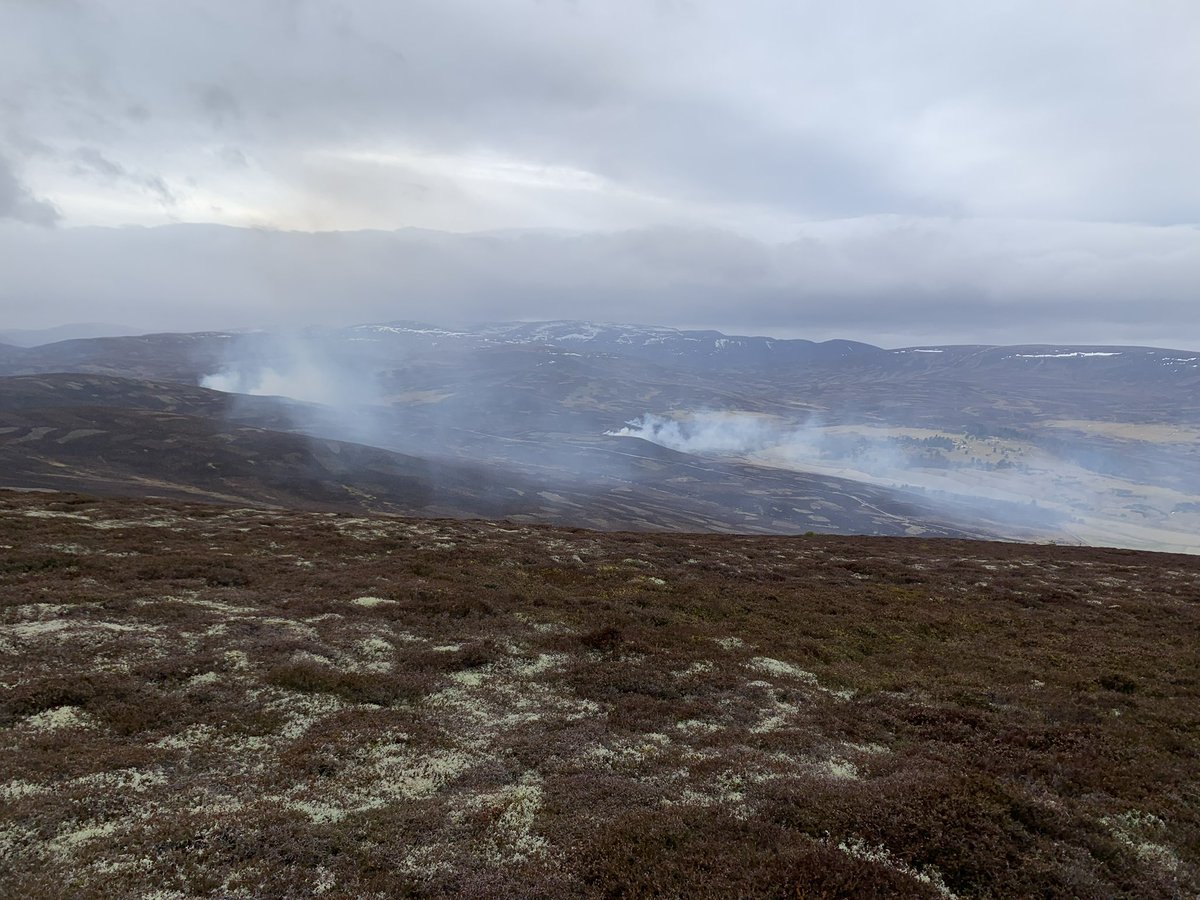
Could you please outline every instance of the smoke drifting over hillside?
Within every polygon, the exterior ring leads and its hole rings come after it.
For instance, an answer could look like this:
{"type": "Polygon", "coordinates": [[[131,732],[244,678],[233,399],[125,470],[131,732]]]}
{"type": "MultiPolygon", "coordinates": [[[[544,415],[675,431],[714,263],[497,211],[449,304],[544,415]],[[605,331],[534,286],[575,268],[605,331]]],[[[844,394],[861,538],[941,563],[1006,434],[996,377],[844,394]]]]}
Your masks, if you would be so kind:
{"type": "MultiPolygon", "coordinates": [[[[922,522],[956,522],[981,534],[1190,550],[1200,521],[1200,484],[1187,436],[1200,431],[1172,418],[1192,378],[1190,357],[1092,349],[984,355],[986,364],[1020,379],[1035,415],[1013,413],[1011,405],[963,410],[956,384],[963,356],[947,348],[920,358],[876,350],[861,382],[847,376],[843,357],[825,363],[844,383],[804,375],[824,390],[817,413],[788,399],[798,393],[729,368],[716,375],[674,354],[707,354],[713,340],[659,346],[660,332],[620,335],[662,351],[646,361],[620,355],[634,344],[606,343],[581,325],[562,324],[571,351],[544,343],[543,330],[460,333],[401,323],[332,331],[313,329],[281,336],[253,332],[224,341],[224,361],[203,369],[202,386],[241,395],[277,396],[289,429],[319,438],[336,438],[432,460],[484,466],[492,481],[517,485],[509,494],[586,507],[586,497],[618,497],[632,520],[654,527],[665,509],[715,502],[734,526],[790,531],[876,528],[881,496],[904,508],[896,518],[919,529],[922,522]],[[1104,389],[1070,401],[1056,386],[1070,384],[1077,365],[1097,366],[1097,384],[1139,384],[1144,408],[1167,424],[1149,426],[1111,421],[1120,399],[1104,389]],[[924,380],[915,396],[885,374],[918,371],[924,380]],[[745,397],[746,408],[723,408],[732,392],[745,397]],[[831,500],[845,518],[838,524],[830,519],[831,500]],[[637,439],[667,449],[655,450],[619,439],[637,439]],[[636,414],[654,402],[664,412],[636,414]],[[674,378],[663,378],[673,364],[680,367],[674,378]]],[[[782,351],[765,345],[760,351],[774,361],[782,351]]],[[[971,388],[987,398],[991,380],[971,388]]]]}
{"type": "MultiPolygon", "coordinates": [[[[941,433],[926,429],[889,428],[876,425],[826,427],[814,418],[801,423],[741,411],[700,411],[670,416],[646,414],[607,434],[645,440],[676,451],[710,457],[740,458],[761,465],[851,478],[868,483],[917,491],[935,503],[969,504],[981,517],[1017,526],[1048,528],[1060,538],[1072,540],[1074,525],[1085,526],[1093,520],[1123,520],[1138,528],[1147,521],[1128,513],[1129,498],[1148,484],[1160,485],[1184,499],[1200,486],[1171,472],[1136,468],[1119,454],[1059,436],[1001,429],[999,437],[983,428],[972,434],[941,433]]],[[[1184,501],[1177,506],[1178,513],[1189,513],[1194,505],[1184,501]]]]}
{"type": "Polygon", "coordinates": [[[881,480],[897,481],[912,468],[893,440],[887,437],[869,442],[839,440],[824,431],[819,420],[815,416],[802,423],[791,423],[777,417],[737,411],[698,411],[679,418],[647,414],[629,422],[625,427],[608,432],[609,436],[635,437],[681,452],[701,455],[750,457],[772,450],[776,461],[795,464],[852,465],[858,470],[879,476],[881,480]]]}
{"type": "Polygon", "coordinates": [[[295,429],[339,439],[371,444],[382,444],[382,396],[376,375],[368,366],[348,355],[345,349],[313,333],[247,334],[230,341],[225,362],[216,371],[199,378],[200,387],[236,394],[281,397],[306,405],[289,407],[295,429]]]}
{"type": "Polygon", "coordinates": [[[670,418],[652,414],[647,414],[631,421],[623,428],[607,432],[611,436],[636,437],[675,450],[686,453],[743,455],[791,440],[804,433],[802,429],[788,429],[774,418],[734,412],[696,412],[683,419],[670,418]]]}

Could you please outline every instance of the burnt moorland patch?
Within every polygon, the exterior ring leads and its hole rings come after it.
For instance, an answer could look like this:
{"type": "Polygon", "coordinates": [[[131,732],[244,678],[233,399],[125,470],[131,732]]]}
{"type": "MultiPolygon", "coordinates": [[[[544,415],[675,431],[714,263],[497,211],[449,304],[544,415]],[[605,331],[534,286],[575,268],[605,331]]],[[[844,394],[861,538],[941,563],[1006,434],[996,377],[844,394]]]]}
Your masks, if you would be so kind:
{"type": "Polygon", "coordinates": [[[1200,890],[1200,558],[1128,551],[930,539],[609,534],[516,524],[280,511],[3,492],[0,506],[0,895],[29,897],[194,896],[807,896],[1189,896],[1200,890]]]}

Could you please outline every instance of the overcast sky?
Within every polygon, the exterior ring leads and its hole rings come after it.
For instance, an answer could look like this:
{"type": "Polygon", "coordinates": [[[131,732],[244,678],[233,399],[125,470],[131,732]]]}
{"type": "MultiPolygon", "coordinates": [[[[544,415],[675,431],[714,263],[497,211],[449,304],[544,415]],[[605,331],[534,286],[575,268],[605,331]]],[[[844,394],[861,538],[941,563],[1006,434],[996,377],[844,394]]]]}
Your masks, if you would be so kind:
{"type": "Polygon", "coordinates": [[[478,319],[593,318],[895,343],[1075,341],[1200,346],[1200,4],[1193,0],[1037,0],[805,2],[801,0],[360,0],[0,0],[0,329],[111,320],[150,330],[413,318],[456,324],[478,319]]]}

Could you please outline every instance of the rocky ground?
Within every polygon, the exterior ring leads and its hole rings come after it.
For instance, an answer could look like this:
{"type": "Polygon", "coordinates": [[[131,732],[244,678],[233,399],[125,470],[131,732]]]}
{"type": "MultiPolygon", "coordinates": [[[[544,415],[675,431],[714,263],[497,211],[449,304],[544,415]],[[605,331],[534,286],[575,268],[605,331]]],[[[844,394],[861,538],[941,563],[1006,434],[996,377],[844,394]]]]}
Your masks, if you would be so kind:
{"type": "Polygon", "coordinates": [[[1200,558],[1126,551],[928,539],[608,534],[506,523],[373,517],[0,492],[0,895],[13,897],[784,896],[1194,896],[1200,889],[1200,558]]]}

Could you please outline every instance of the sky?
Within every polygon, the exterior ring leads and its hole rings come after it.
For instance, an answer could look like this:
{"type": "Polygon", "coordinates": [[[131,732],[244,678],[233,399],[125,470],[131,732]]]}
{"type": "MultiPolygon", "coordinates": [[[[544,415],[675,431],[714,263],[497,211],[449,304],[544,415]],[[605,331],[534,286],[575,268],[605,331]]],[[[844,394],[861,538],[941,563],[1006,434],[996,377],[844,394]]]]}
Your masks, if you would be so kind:
{"type": "Polygon", "coordinates": [[[1030,0],[809,2],[805,0],[239,0],[0,0],[0,330],[103,320],[151,331],[417,319],[455,325],[484,320],[584,318],[883,343],[1076,342],[1200,346],[1200,7],[1194,0],[1030,0]]]}

